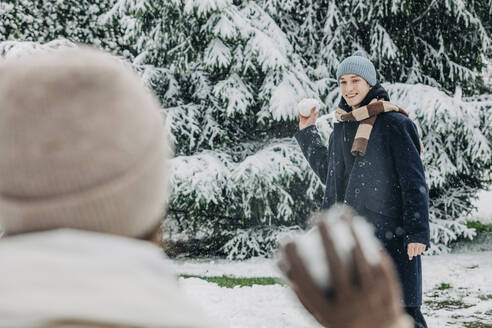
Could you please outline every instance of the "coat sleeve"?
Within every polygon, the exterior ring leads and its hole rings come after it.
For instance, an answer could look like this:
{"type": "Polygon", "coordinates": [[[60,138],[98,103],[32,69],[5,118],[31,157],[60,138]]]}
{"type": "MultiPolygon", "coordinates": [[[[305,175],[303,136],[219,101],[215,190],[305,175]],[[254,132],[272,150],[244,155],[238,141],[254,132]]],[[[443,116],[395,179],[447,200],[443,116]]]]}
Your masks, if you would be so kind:
{"type": "MultiPolygon", "coordinates": [[[[295,137],[302,151],[310,166],[319,178],[324,185],[327,177],[330,151],[323,143],[315,125],[311,125],[297,132],[295,137]]],[[[329,139],[329,148],[332,148],[333,136],[333,132],[329,139]]]]}
{"type": "Polygon", "coordinates": [[[392,156],[397,173],[401,192],[402,202],[403,222],[405,233],[405,248],[408,243],[418,242],[430,247],[429,212],[429,198],[428,187],[426,183],[423,165],[420,156],[420,142],[417,129],[413,122],[409,119],[405,119],[395,124],[390,125],[392,129],[390,145],[392,156]]]}

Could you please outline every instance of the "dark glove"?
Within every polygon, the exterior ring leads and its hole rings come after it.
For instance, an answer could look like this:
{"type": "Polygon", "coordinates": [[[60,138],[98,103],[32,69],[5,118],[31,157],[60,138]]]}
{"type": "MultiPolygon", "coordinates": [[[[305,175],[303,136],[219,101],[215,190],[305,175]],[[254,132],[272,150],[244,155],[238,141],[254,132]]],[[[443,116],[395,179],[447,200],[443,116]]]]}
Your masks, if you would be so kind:
{"type": "Polygon", "coordinates": [[[343,262],[338,254],[324,222],[319,222],[319,229],[327,258],[331,280],[331,287],[329,291],[323,290],[316,285],[297,252],[295,242],[288,243],[283,249],[283,259],[279,262],[279,266],[291,283],[293,289],[300,301],[319,323],[325,327],[342,328],[410,328],[414,325],[410,318],[404,314],[400,302],[400,287],[390,259],[384,251],[380,262],[376,265],[370,265],[363,254],[360,245],[351,223],[349,223],[356,244],[352,254],[353,258],[353,266],[349,269],[343,262]]]}

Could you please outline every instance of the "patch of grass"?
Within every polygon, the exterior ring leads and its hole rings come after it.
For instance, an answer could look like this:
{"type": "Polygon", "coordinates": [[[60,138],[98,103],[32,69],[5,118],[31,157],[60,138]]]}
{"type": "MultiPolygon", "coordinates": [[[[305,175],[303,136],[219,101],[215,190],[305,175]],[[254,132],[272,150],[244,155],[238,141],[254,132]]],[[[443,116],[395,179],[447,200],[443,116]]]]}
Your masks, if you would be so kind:
{"type": "Polygon", "coordinates": [[[486,323],[478,321],[475,321],[471,322],[465,322],[463,323],[464,327],[469,328],[492,328],[492,324],[488,323],[486,323]]]}
{"type": "Polygon", "coordinates": [[[237,286],[242,287],[250,287],[254,285],[273,285],[277,284],[282,285],[286,285],[280,278],[268,277],[262,277],[246,278],[223,276],[216,276],[208,277],[210,276],[189,275],[180,275],[180,277],[185,278],[198,278],[204,280],[208,282],[215,283],[221,287],[232,288],[237,286]]]}
{"type": "Polygon", "coordinates": [[[477,234],[486,233],[492,233],[492,224],[485,224],[479,221],[467,221],[467,227],[469,228],[473,228],[476,230],[477,234]]]}
{"type": "Polygon", "coordinates": [[[453,288],[451,284],[442,282],[437,288],[437,289],[442,290],[452,289],[453,288]]]}
{"type": "MultiPolygon", "coordinates": [[[[492,224],[490,223],[485,224],[479,221],[472,220],[466,222],[467,227],[475,229],[476,233],[476,235],[473,240],[477,240],[480,236],[485,235],[492,234],[492,224]]],[[[461,235],[459,236],[458,236],[456,240],[450,242],[450,247],[454,247],[452,246],[463,242],[467,243],[469,242],[473,242],[473,241],[465,238],[461,235]]]]}
{"type": "Polygon", "coordinates": [[[480,300],[485,301],[490,300],[492,299],[492,295],[490,294],[486,295],[480,295],[479,298],[480,300]]]}
{"type": "Polygon", "coordinates": [[[449,310],[464,309],[472,307],[474,305],[467,304],[460,300],[446,299],[448,300],[443,300],[439,301],[435,300],[428,300],[424,302],[428,307],[434,310],[445,309],[445,310],[449,310]]]}

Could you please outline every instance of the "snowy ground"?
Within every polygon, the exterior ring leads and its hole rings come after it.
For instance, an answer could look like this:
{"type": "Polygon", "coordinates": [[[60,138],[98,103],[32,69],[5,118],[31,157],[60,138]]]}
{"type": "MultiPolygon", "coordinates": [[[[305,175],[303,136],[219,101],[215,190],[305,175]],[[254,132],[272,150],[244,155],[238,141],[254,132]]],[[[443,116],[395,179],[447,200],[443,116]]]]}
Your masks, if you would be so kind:
{"type": "MultiPolygon", "coordinates": [[[[466,254],[452,254],[423,257],[424,283],[424,301],[423,312],[427,319],[429,327],[474,327],[479,328],[492,327],[492,251],[466,254]]],[[[288,287],[279,285],[227,288],[222,288],[215,284],[196,278],[180,279],[179,284],[187,294],[213,317],[222,321],[226,327],[263,327],[267,328],[310,327],[318,327],[297,301],[288,287]]],[[[225,260],[201,262],[197,261],[173,262],[177,273],[207,276],[266,277],[280,277],[273,260],[261,259],[253,259],[245,262],[230,262],[225,260]]]]}
{"type": "MultiPolygon", "coordinates": [[[[423,257],[424,299],[423,312],[430,327],[435,328],[447,327],[492,328],[492,251],[480,252],[471,252],[464,249],[457,253],[423,257]]],[[[279,285],[227,288],[222,288],[215,284],[196,278],[180,278],[179,282],[185,293],[213,317],[224,323],[225,327],[238,328],[288,328],[319,327],[304,310],[288,287],[279,285]]],[[[256,258],[241,262],[232,262],[224,260],[206,261],[173,261],[176,273],[203,276],[266,277],[280,277],[280,272],[276,269],[274,260],[256,258]]],[[[476,217],[485,223],[492,223],[492,191],[481,193],[476,217]]]]}

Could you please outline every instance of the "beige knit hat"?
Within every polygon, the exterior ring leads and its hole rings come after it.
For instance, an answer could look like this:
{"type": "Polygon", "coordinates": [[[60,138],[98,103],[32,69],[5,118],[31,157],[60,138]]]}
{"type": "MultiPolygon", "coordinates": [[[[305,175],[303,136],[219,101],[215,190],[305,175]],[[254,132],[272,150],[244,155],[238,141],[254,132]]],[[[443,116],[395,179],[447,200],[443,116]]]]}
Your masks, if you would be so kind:
{"type": "Polygon", "coordinates": [[[0,224],[7,234],[12,234],[65,227],[111,233],[133,237],[142,237],[157,227],[164,210],[167,193],[167,160],[170,150],[164,134],[164,124],[157,101],[144,86],[136,74],[114,58],[95,50],[74,48],[3,61],[0,65],[0,224]]]}

